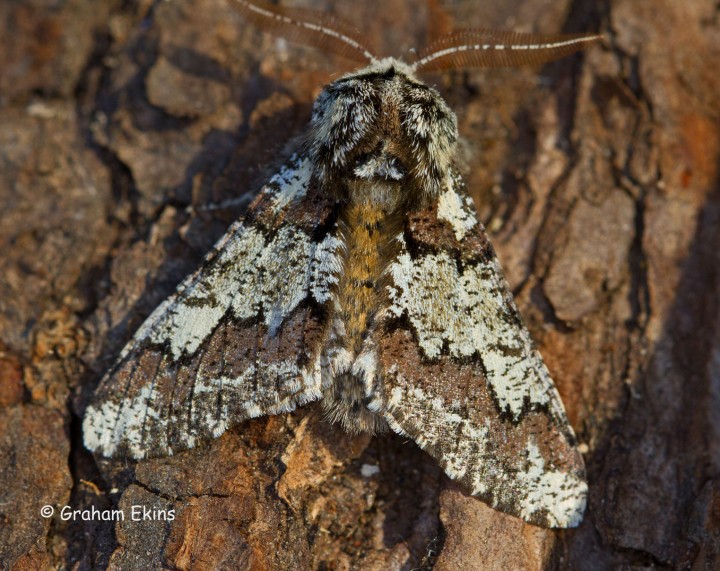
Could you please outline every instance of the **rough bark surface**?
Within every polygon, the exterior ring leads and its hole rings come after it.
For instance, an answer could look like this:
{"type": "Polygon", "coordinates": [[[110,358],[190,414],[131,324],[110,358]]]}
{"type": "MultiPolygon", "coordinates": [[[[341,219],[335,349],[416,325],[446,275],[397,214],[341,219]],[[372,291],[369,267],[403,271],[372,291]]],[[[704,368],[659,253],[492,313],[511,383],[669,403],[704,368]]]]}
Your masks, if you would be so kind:
{"type": "Polygon", "coordinates": [[[720,9],[714,0],[574,0],[451,1],[387,0],[381,9],[349,2],[305,1],[303,5],[332,10],[356,24],[383,53],[401,54],[451,25],[541,31],[600,31],[607,35],[604,45],[538,70],[500,70],[430,76],[456,112],[464,140],[462,169],[528,323],[557,384],[584,451],[589,473],[591,503],[579,529],[561,532],[536,528],[487,508],[448,480],[429,457],[398,436],[351,436],[324,422],[317,407],[248,422],[207,445],[172,458],[131,463],[94,458],[82,446],[79,419],[100,376],[143,320],[243,210],[284,144],[302,129],[321,86],[352,66],[344,61],[264,35],[245,24],[224,0],[131,1],[15,0],[0,3],[0,440],[0,563],[6,569],[443,569],[720,569],[720,183],[720,9]],[[123,512],[125,522],[61,518],[61,508],[123,512]],[[130,519],[139,510],[174,510],[175,519],[130,519]],[[53,517],[40,516],[44,504],[55,508],[53,517]]]}

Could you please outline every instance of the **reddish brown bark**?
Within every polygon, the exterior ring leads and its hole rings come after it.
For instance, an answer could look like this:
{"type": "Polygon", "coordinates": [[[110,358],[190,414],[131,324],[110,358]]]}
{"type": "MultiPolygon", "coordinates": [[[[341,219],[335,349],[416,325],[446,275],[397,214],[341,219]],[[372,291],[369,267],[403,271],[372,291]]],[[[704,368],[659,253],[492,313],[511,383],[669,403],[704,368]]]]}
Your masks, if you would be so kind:
{"type": "Polygon", "coordinates": [[[0,4],[0,158],[0,542],[0,561],[8,568],[318,569],[590,569],[629,568],[712,569],[720,566],[720,126],[720,11],[713,0],[634,2],[630,0],[435,2],[398,0],[364,8],[338,1],[337,12],[355,23],[382,52],[398,54],[455,24],[539,31],[602,31],[607,42],[583,54],[537,70],[501,70],[431,76],[458,115],[464,141],[462,169],[532,332],[550,368],[585,452],[590,482],[590,505],[580,529],[561,532],[539,529],[489,509],[450,482],[431,459],[398,436],[352,437],[325,423],[316,407],[247,423],[203,447],[173,458],[131,463],[96,460],[82,448],[79,418],[96,382],[146,315],[166,296],[249,202],[266,166],[303,127],[319,87],[352,65],[306,48],[283,44],[250,28],[221,0],[122,3],[69,0],[62,2],[7,2],[0,4]],[[124,510],[125,522],[63,521],[58,512],[65,505],[73,509],[124,510]],[[176,512],[174,521],[129,521],[133,505],[176,512]],[[40,509],[47,504],[56,508],[53,518],[42,519],[40,509]]]}

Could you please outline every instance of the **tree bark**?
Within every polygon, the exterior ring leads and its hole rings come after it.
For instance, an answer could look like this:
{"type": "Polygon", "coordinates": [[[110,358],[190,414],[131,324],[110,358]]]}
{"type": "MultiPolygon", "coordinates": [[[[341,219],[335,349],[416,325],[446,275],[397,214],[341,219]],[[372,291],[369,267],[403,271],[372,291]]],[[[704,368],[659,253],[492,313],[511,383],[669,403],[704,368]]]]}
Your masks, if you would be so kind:
{"type": "Polygon", "coordinates": [[[585,456],[590,484],[589,510],[578,530],[544,530],[492,510],[451,482],[428,455],[397,435],[351,436],[324,421],[317,406],[244,423],[214,441],[174,457],[137,462],[97,459],[83,448],[80,423],[91,392],[135,330],[244,210],[291,138],[303,130],[320,87],[353,67],[347,61],[265,35],[246,24],[224,0],[176,0],[172,2],[68,0],[52,3],[28,0],[0,4],[0,158],[0,537],[2,568],[229,569],[715,569],[720,567],[720,78],[720,8],[712,0],[590,1],[499,0],[454,2],[392,0],[365,8],[350,2],[305,1],[303,5],[332,11],[354,23],[382,54],[400,55],[450,26],[499,28],[543,32],[603,32],[606,41],[584,53],[537,69],[456,72],[429,77],[457,114],[463,142],[460,167],[531,331],[552,373],[585,456]],[[94,509],[109,516],[122,512],[125,521],[85,521],[77,511],[94,509]],[[44,505],[53,506],[53,516],[40,516],[44,505]]]}

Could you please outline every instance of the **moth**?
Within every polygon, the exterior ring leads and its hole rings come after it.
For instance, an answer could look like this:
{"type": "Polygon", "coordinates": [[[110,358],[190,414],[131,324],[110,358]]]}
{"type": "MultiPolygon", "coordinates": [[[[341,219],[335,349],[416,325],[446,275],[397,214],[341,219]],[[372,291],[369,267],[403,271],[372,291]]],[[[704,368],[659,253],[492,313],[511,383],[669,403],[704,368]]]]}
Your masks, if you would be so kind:
{"type": "Polygon", "coordinates": [[[420,73],[437,70],[541,63],[571,53],[599,39],[593,35],[544,36],[482,30],[458,31],[436,40],[410,64],[396,59],[378,59],[363,46],[362,34],[348,24],[326,14],[256,2],[233,0],[236,8],[252,23],[270,31],[359,61],[364,67],[329,84],[315,101],[309,126],[293,153],[260,192],[243,219],[233,224],[202,263],[148,318],[101,381],[85,413],[83,427],[85,447],[103,456],[141,459],[175,454],[218,436],[248,419],[287,412],[318,399],[327,417],[351,432],[392,430],[407,437],[435,458],[447,475],[494,508],[544,527],[574,527],[582,520],[587,492],[584,464],[557,391],[517,309],[494,252],[454,163],[458,135],[456,118],[438,92],[418,79],[420,73]]]}

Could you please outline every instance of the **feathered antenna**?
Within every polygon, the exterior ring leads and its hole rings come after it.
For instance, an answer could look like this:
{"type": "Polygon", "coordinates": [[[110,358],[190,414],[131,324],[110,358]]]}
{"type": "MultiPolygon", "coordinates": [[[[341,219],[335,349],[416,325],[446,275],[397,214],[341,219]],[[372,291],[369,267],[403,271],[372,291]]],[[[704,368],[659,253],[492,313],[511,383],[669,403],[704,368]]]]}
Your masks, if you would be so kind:
{"type": "Polygon", "coordinates": [[[320,48],[363,64],[374,62],[376,58],[363,44],[362,35],[354,26],[339,18],[321,12],[299,8],[282,7],[259,1],[232,0],[231,5],[259,28],[278,35],[289,40],[320,48]]]}
{"type": "Polygon", "coordinates": [[[523,65],[538,65],[566,56],[602,39],[602,35],[590,34],[561,34],[553,35],[533,34],[481,29],[471,29],[452,32],[438,39],[421,51],[413,67],[418,72],[487,67],[515,67],[523,65]]]}

